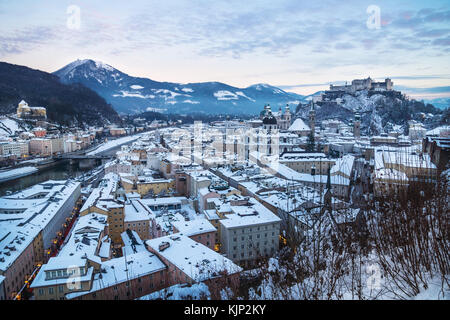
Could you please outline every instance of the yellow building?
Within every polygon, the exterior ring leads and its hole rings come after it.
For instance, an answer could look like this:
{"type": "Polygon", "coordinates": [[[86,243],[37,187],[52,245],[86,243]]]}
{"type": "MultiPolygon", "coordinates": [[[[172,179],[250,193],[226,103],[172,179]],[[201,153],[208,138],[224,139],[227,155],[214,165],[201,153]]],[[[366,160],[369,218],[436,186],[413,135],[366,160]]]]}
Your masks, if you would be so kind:
{"type": "Polygon", "coordinates": [[[18,105],[17,112],[17,117],[22,118],[35,118],[46,119],[47,117],[46,112],[46,108],[42,107],[30,107],[27,102],[26,103],[23,99],[18,105]]]}

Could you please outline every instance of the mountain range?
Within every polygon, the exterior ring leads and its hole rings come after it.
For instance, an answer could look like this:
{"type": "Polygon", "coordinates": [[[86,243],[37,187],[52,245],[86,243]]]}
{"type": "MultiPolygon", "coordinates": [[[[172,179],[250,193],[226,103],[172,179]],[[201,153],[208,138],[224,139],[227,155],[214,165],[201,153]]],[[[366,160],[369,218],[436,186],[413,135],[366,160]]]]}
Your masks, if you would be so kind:
{"type": "Polygon", "coordinates": [[[288,104],[294,109],[300,102],[305,101],[305,96],[291,93],[267,84],[257,84],[244,88],[239,88],[218,82],[190,83],[185,84],[168,82],[160,82],[145,78],[134,77],[122,72],[107,64],[92,60],[77,60],[53,73],[60,78],[62,83],[69,84],[80,83],[95,91],[114,107],[117,112],[124,114],[133,114],[149,111],[184,114],[193,113],[224,114],[258,114],[268,102],[274,111],[288,104]]]}

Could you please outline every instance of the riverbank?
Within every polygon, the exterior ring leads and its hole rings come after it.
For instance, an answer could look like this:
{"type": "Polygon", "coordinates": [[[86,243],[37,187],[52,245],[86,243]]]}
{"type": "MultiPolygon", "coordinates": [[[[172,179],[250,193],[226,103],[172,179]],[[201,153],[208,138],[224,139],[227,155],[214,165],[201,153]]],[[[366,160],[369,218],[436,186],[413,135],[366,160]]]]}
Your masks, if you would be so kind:
{"type": "MultiPolygon", "coordinates": [[[[82,160],[71,160],[63,159],[55,161],[52,159],[46,159],[52,161],[38,169],[38,171],[29,175],[13,179],[3,183],[0,182],[0,196],[4,196],[10,192],[15,192],[29,187],[35,184],[41,183],[50,180],[65,180],[71,178],[77,178],[82,176],[88,174],[91,169],[85,168],[80,168],[79,163],[82,160]]],[[[107,150],[102,151],[102,155],[115,155],[116,152],[120,150],[121,145],[135,141],[132,138],[132,141],[128,141],[120,145],[117,145],[107,150]]],[[[86,179],[90,182],[95,182],[101,174],[94,174],[92,179],[86,179]]],[[[43,160],[44,158],[27,160],[28,165],[33,162],[38,162],[43,160]]]]}
{"type": "Polygon", "coordinates": [[[13,169],[8,170],[0,171],[0,183],[6,182],[12,180],[13,180],[26,176],[30,175],[34,173],[38,172],[38,169],[34,167],[23,167],[19,168],[13,169]]]}
{"type": "Polygon", "coordinates": [[[95,155],[111,150],[109,149],[117,148],[125,144],[130,143],[136,140],[143,135],[140,133],[132,136],[127,136],[112,140],[109,141],[99,146],[94,150],[90,152],[89,152],[85,154],[89,156],[93,155],[95,155]]]}

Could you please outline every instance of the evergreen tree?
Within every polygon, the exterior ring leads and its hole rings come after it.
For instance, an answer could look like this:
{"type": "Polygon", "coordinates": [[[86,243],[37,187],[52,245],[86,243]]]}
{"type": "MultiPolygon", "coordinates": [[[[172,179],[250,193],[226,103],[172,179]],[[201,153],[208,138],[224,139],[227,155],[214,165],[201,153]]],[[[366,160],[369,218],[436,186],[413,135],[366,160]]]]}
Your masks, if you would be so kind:
{"type": "Polygon", "coordinates": [[[306,149],[306,151],[310,152],[314,152],[315,148],[315,145],[314,136],[312,132],[312,130],[308,136],[308,139],[306,149]]]}

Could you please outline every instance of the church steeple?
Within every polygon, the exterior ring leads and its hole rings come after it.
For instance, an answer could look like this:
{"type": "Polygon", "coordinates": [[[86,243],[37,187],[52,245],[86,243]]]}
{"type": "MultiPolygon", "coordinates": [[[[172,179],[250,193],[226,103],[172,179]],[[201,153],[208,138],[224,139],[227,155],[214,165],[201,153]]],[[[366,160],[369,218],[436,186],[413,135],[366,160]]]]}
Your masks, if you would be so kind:
{"type": "Polygon", "coordinates": [[[315,133],[315,118],[316,114],[315,113],[314,103],[311,99],[311,105],[309,113],[309,124],[313,137],[315,133]]]}
{"type": "Polygon", "coordinates": [[[290,110],[289,104],[286,104],[285,110],[284,117],[287,123],[286,129],[288,129],[291,124],[292,116],[290,110]]]}
{"type": "Polygon", "coordinates": [[[353,129],[354,137],[358,139],[360,138],[360,125],[361,123],[360,118],[360,114],[359,109],[358,107],[355,111],[354,116],[354,127],[353,129]]]}

